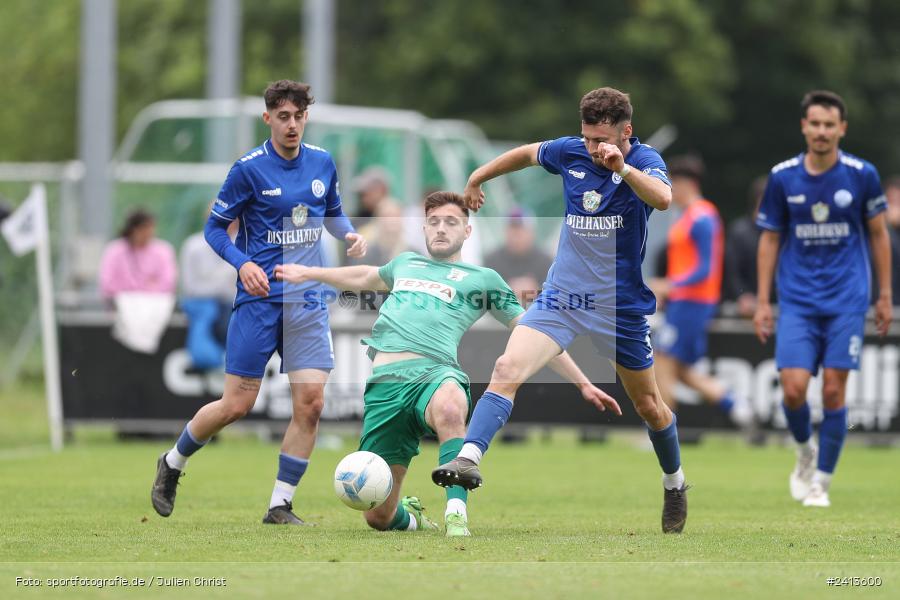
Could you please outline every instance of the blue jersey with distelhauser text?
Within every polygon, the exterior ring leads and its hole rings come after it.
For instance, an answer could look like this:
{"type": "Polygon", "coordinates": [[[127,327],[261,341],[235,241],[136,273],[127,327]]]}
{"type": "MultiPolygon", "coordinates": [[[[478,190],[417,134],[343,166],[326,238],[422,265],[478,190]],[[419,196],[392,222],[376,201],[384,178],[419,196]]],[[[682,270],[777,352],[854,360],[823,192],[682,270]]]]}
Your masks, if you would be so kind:
{"type": "Polygon", "coordinates": [[[302,143],[298,156],[289,160],[281,157],[273,147],[270,139],[263,144],[250,151],[234,163],[219,193],[210,217],[226,224],[238,218],[241,227],[233,246],[245,256],[227,261],[231,263],[251,260],[264,270],[269,279],[270,291],[265,299],[247,294],[238,278],[235,306],[247,301],[261,299],[277,302],[308,302],[325,297],[325,287],[312,281],[301,284],[286,284],[273,278],[276,264],[296,263],[311,266],[324,266],[321,238],[325,228],[342,242],[346,233],[354,231],[342,211],[338,177],[333,159],[326,150],[310,144],[302,143]]]}
{"type": "MultiPolygon", "coordinates": [[[[648,219],[653,209],[639,198],[627,183],[617,174],[593,162],[582,138],[571,136],[543,142],[538,150],[538,161],[548,172],[562,176],[565,204],[565,217],[555,259],[543,288],[562,295],[561,302],[577,307],[637,315],[654,314],[656,307],[655,297],[643,281],[641,267],[646,248],[648,219]]],[[[633,137],[624,163],[670,185],[664,161],[656,150],[633,137]]]]}
{"type": "Polygon", "coordinates": [[[838,160],[828,171],[813,176],[804,167],[804,153],[787,160],[772,168],[756,222],[760,228],[781,233],[781,238],[776,277],[777,291],[781,310],[803,315],[822,316],[865,312],[870,302],[871,267],[867,221],[886,210],[886,203],[876,168],[871,163],[841,151],[838,160]]]}

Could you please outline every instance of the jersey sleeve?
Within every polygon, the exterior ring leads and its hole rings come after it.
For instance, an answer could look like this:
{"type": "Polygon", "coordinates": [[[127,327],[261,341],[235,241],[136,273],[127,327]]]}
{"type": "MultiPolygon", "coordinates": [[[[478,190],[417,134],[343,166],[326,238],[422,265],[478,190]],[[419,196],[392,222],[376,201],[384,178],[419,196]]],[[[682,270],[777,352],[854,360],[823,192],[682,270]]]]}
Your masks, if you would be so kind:
{"type": "Polygon", "coordinates": [[[650,176],[659,179],[671,187],[671,183],[668,176],[667,168],[662,158],[656,150],[644,145],[645,151],[640,153],[636,158],[632,166],[637,169],[650,176]]]}
{"type": "Polygon", "coordinates": [[[786,200],[780,178],[773,174],[769,176],[763,197],[756,218],[756,225],[762,229],[779,232],[783,231],[787,226],[787,219],[786,200]]]}
{"type": "Polygon", "coordinates": [[[538,150],[538,163],[542,166],[549,172],[553,174],[560,174],[563,168],[562,161],[564,153],[565,145],[569,138],[564,138],[566,137],[542,142],[538,150]]]}
{"type": "Polygon", "coordinates": [[[411,252],[404,252],[395,257],[389,262],[378,269],[379,276],[385,283],[389,289],[393,289],[395,270],[399,265],[409,259],[410,255],[415,255],[411,252]]]}
{"type": "Polygon", "coordinates": [[[489,286],[487,287],[488,295],[487,299],[488,303],[487,308],[491,313],[493,317],[506,326],[516,317],[523,313],[524,309],[520,304],[515,294],[502,277],[492,269],[488,278],[489,286]]]}
{"type": "Polygon", "coordinates": [[[877,169],[872,165],[868,165],[864,172],[864,180],[865,200],[863,204],[864,215],[866,219],[870,219],[885,211],[887,207],[886,198],[882,188],[879,175],[877,169]]]}
{"type": "Polygon", "coordinates": [[[239,163],[235,163],[230,170],[215,201],[211,214],[219,219],[228,223],[241,216],[248,204],[253,200],[254,192],[239,163]]]}

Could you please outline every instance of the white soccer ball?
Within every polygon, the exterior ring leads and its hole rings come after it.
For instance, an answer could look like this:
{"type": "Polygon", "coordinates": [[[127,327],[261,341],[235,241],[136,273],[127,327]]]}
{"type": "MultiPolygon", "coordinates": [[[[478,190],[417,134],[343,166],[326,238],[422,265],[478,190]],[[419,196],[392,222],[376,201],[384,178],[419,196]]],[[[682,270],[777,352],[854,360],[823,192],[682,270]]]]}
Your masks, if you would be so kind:
{"type": "Polygon", "coordinates": [[[373,509],[383,503],[389,495],[392,489],[393,481],[391,471],[386,462],[379,455],[366,451],[357,451],[348,455],[339,462],[336,469],[334,479],[334,488],[337,495],[342,502],[351,508],[362,511],[373,509]]]}

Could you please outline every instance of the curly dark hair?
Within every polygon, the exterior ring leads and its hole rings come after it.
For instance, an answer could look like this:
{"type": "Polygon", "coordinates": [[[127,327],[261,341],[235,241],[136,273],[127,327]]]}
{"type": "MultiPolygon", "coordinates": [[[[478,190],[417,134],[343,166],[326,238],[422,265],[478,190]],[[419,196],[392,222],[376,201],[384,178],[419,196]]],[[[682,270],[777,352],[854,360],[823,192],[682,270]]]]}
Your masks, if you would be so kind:
{"type": "Polygon", "coordinates": [[[279,107],[287,101],[291,102],[298,107],[301,111],[305,111],[309,105],[314,104],[314,99],[310,93],[310,85],[303,83],[286,79],[273,82],[268,85],[264,92],[264,97],[267,110],[271,110],[279,107]]]}
{"type": "Polygon", "coordinates": [[[629,95],[616,89],[608,87],[603,87],[591,91],[584,95],[580,103],[581,122],[590,125],[603,124],[614,125],[631,120],[633,111],[630,101],[629,95]]]}
{"type": "Polygon", "coordinates": [[[425,200],[425,214],[427,215],[432,210],[448,204],[452,204],[459,207],[468,218],[469,211],[462,196],[456,193],[448,191],[437,191],[429,194],[425,200]]]}

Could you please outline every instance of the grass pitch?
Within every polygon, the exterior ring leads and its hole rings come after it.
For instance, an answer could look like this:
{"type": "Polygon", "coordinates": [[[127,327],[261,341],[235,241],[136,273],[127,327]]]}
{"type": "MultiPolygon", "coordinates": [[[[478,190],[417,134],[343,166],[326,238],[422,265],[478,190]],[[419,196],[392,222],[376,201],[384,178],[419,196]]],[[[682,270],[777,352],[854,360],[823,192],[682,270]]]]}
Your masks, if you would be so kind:
{"type": "MultiPolygon", "coordinates": [[[[173,516],[163,520],[152,511],[148,497],[158,455],[168,444],[120,443],[103,435],[84,436],[60,454],[37,450],[0,452],[0,598],[229,597],[266,598],[287,593],[296,598],[576,598],[580,597],[649,598],[667,597],[720,598],[897,597],[900,584],[900,454],[897,450],[847,446],[832,490],[832,509],[805,509],[788,497],[787,478],[794,456],[788,448],[751,448],[723,438],[683,449],[683,461],[691,489],[689,521],[683,536],[660,534],[661,489],[654,454],[638,442],[642,436],[619,436],[604,444],[584,445],[564,434],[519,445],[494,445],[484,463],[485,488],[470,494],[470,526],[475,537],[454,540],[428,533],[369,531],[359,514],[343,506],[333,494],[331,479],[337,461],[356,447],[348,438],[342,448],[317,450],[295,498],[295,511],[318,528],[283,528],[261,525],[277,466],[278,446],[232,435],[198,453],[189,463],[173,516]],[[144,579],[144,586],[91,587],[78,580],[52,590],[50,578],[110,578],[144,579]],[[829,577],[881,577],[880,587],[828,586],[829,577]],[[16,577],[39,579],[41,586],[16,585],[16,577]]],[[[420,496],[435,520],[442,520],[444,493],[430,482],[429,471],[437,462],[437,447],[427,443],[411,468],[403,491],[420,496]]]]}

